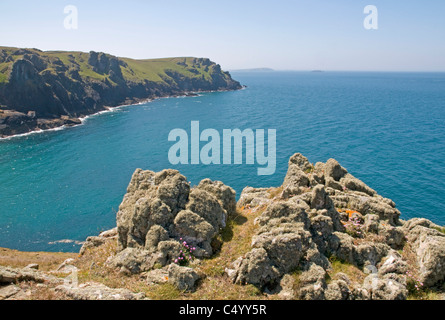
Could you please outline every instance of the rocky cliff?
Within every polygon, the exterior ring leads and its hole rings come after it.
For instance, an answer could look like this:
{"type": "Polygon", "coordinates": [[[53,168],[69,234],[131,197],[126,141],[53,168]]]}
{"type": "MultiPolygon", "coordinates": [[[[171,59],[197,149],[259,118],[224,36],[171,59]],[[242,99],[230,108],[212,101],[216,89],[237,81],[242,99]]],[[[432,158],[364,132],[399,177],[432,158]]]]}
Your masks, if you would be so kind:
{"type": "Polygon", "coordinates": [[[35,49],[24,49],[0,47],[0,137],[27,132],[38,129],[46,129],[66,125],[78,124],[81,117],[101,111],[107,108],[161,97],[182,95],[192,92],[241,89],[240,83],[232,79],[229,73],[222,71],[221,67],[208,59],[198,58],[177,58],[146,60],[137,60],[116,57],[108,54],[93,52],[88,53],[76,52],[45,52],[35,49]]]}
{"type": "MultiPolygon", "coordinates": [[[[206,179],[193,188],[179,171],[167,170],[159,172],[136,170],[117,214],[117,227],[98,236],[89,237],[82,248],[79,257],[60,266],[57,272],[78,270],[97,283],[58,285],[55,290],[65,297],[77,299],[96,299],[90,292],[103,292],[103,297],[110,297],[123,287],[133,289],[117,297],[143,298],[139,295],[142,287],[148,298],[163,299],[243,299],[361,300],[445,299],[445,228],[421,218],[403,221],[394,202],[381,196],[374,190],[351,174],[334,159],[313,165],[302,154],[296,154],[289,160],[289,167],[283,185],[277,188],[245,188],[236,203],[234,190],[224,184],[206,179]]],[[[29,274],[29,270],[5,270],[3,277],[0,270],[0,281],[29,274]]]]}

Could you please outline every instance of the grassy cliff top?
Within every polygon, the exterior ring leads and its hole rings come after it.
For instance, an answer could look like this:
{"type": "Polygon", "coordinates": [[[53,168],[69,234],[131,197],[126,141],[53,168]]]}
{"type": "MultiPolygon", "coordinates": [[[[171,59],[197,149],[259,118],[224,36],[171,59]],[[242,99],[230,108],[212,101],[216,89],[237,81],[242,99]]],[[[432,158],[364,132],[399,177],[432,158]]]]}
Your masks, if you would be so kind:
{"type": "Polygon", "coordinates": [[[82,79],[90,79],[102,81],[108,80],[113,84],[113,80],[109,78],[109,73],[105,70],[100,70],[101,67],[106,69],[110,61],[115,63],[119,68],[124,80],[132,82],[140,82],[149,81],[159,83],[163,83],[168,76],[168,72],[174,72],[189,78],[199,78],[205,80],[209,80],[213,71],[220,72],[220,66],[205,58],[181,57],[139,60],[128,58],[120,58],[108,54],[91,52],[49,51],[45,52],[37,49],[24,49],[9,47],[0,47],[0,83],[7,83],[13,64],[20,59],[28,59],[32,58],[42,62],[42,69],[38,70],[41,74],[47,72],[54,74],[62,72],[68,75],[72,75],[72,72],[77,72],[82,79]],[[93,53],[97,59],[91,59],[93,53]]]}

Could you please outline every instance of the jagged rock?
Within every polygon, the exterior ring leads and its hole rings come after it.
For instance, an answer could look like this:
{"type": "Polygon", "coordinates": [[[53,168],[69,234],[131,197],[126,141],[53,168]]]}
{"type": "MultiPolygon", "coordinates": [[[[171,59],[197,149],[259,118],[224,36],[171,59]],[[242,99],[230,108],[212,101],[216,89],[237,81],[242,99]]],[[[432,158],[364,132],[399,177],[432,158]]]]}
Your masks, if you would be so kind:
{"type": "Polygon", "coordinates": [[[60,292],[75,300],[143,300],[146,296],[142,293],[134,293],[128,290],[124,289],[113,289],[106,286],[102,284],[96,283],[86,283],[78,286],[66,285],[61,285],[56,287],[56,291],[60,292]]]}
{"type": "Polygon", "coordinates": [[[196,282],[201,278],[192,268],[182,267],[175,264],[171,264],[168,269],[168,282],[174,285],[181,291],[193,291],[195,287],[196,282]]]}
{"type": "Polygon", "coordinates": [[[206,220],[214,229],[218,231],[226,226],[227,215],[221,204],[215,196],[208,192],[204,190],[198,189],[194,189],[190,192],[189,201],[186,207],[190,211],[194,212],[206,220]]]}
{"type": "Polygon", "coordinates": [[[335,180],[333,181],[338,181],[342,178],[348,173],[346,169],[341,166],[335,159],[329,159],[326,163],[324,167],[325,175],[326,177],[330,177],[335,180]]]}
{"type": "Polygon", "coordinates": [[[403,228],[401,227],[394,227],[390,225],[384,224],[380,224],[378,230],[378,235],[382,236],[385,240],[384,242],[393,248],[396,249],[402,248],[404,243],[405,243],[405,233],[403,228]]]}
{"type": "Polygon", "coordinates": [[[300,262],[300,260],[304,255],[308,248],[310,243],[310,233],[301,228],[293,228],[289,230],[284,227],[277,227],[268,232],[259,234],[253,238],[252,245],[253,248],[264,248],[266,251],[271,262],[281,275],[297,268],[300,262]]]}
{"type": "Polygon", "coordinates": [[[408,266],[407,262],[403,260],[401,256],[396,251],[392,251],[387,257],[385,257],[384,262],[379,269],[378,272],[379,275],[382,276],[393,273],[398,274],[404,274],[408,271],[408,266]]]}
{"type": "Polygon", "coordinates": [[[324,300],[325,298],[324,292],[326,288],[326,271],[321,267],[317,265],[312,264],[308,270],[303,272],[299,276],[299,286],[298,295],[299,299],[304,300],[324,300]]]}
{"type": "Polygon", "coordinates": [[[406,300],[408,293],[406,287],[406,283],[403,277],[399,275],[393,274],[387,274],[381,279],[378,274],[370,274],[365,280],[364,284],[364,288],[369,294],[371,300],[406,300]]]}
{"type": "Polygon", "coordinates": [[[379,216],[375,214],[367,214],[364,219],[365,219],[364,224],[364,230],[369,233],[373,233],[378,234],[379,232],[379,216]]]}
{"type": "Polygon", "coordinates": [[[169,234],[165,228],[159,225],[155,225],[151,227],[147,233],[145,243],[145,248],[148,252],[153,253],[157,251],[158,250],[158,246],[160,242],[167,241],[169,240],[169,234]]]}
{"type": "Polygon", "coordinates": [[[98,236],[91,236],[87,238],[85,242],[82,246],[79,253],[80,255],[84,255],[87,250],[89,249],[98,247],[104,244],[106,240],[106,238],[98,236]]]}
{"type": "Polygon", "coordinates": [[[341,260],[349,263],[354,265],[355,259],[355,252],[354,245],[352,237],[345,233],[338,232],[334,232],[330,238],[329,237],[330,250],[337,258],[341,260]]]}
{"type": "Polygon", "coordinates": [[[239,200],[237,204],[238,204],[239,207],[244,207],[248,206],[252,207],[256,207],[266,203],[270,202],[269,193],[269,189],[267,188],[259,188],[245,187],[242,192],[239,200]]]}
{"type": "Polygon", "coordinates": [[[233,263],[233,269],[225,270],[234,283],[243,284],[252,284],[262,288],[264,285],[275,282],[280,277],[280,273],[273,265],[265,249],[263,248],[257,248],[249,252],[244,258],[242,257],[237,260],[233,263]]]}
{"type": "Polygon", "coordinates": [[[326,301],[327,300],[349,300],[351,293],[347,283],[343,280],[336,280],[334,281],[328,285],[324,293],[326,301]]]}
{"type": "Polygon", "coordinates": [[[203,180],[196,188],[191,189],[187,179],[175,170],[165,170],[157,173],[138,169],[134,173],[117,215],[118,255],[109,263],[125,272],[135,273],[147,271],[156,265],[165,266],[173,262],[179,257],[185,241],[187,245],[192,246],[196,249],[193,253],[196,258],[210,257],[213,253],[211,242],[226,225],[228,214],[234,215],[236,211],[235,191],[221,182],[214,182],[208,179],[203,180]]]}
{"type": "Polygon", "coordinates": [[[445,279],[445,237],[439,236],[432,236],[424,234],[419,238],[417,252],[417,258],[420,268],[420,281],[424,283],[425,286],[430,287],[445,279]]]}
{"type": "Polygon", "coordinates": [[[32,264],[30,264],[25,267],[25,268],[30,269],[38,270],[39,269],[39,265],[34,263],[32,264]]]}
{"type": "Polygon", "coordinates": [[[221,203],[228,217],[233,217],[236,213],[236,194],[234,190],[230,187],[225,185],[219,181],[212,181],[209,179],[205,179],[200,182],[197,188],[204,190],[214,195],[221,203]]]}
{"type": "Polygon", "coordinates": [[[184,210],[179,213],[176,217],[174,223],[175,233],[179,236],[183,238],[187,243],[191,243],[203,249],[195,253],[200,253],[198,257],[210,257],[212,253],[212,249],[210,244],[212,239],[217,233],[213,226],[209,223],[203,218],[197,214],[193,212],[188,210],[184,210]]]}
{"type": "Polygon", "coordinates": [[[284,275],[282,279],[281,279],[277,288],[278,293],[277,294],[280,299],[285,300],[293,300],[296,298],[296,294],[294,288],[296,284],[295,278],[288,274],[284,275]]]}
{"type": "Polygon", "coordinates": [[[354,254],[354,259],[353,264],[360,266],[364,266],[369,265],[376,266],[388,253],[391,250],[389,246],[383,243],[366,243],[357,246],[353,248],[354,254]]]}

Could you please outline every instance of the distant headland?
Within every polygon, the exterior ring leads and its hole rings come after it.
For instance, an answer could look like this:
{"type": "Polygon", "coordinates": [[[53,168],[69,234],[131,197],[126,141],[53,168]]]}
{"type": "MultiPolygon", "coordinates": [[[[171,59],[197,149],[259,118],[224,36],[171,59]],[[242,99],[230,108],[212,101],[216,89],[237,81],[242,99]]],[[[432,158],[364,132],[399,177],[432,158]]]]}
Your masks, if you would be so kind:
{"type": "Polygon", "coordinates": [[[229,73],[222,70],[221,66],[206,58],[181,57],[173,58],[138,60],[116,57],[106,53],[88,52],[43,51],[36,49],[25,49],[6,47],[0,47],[0,137],[4,137],[65,126],[81,124],[81,118],[116,106],[132,104],[163,97],[178,96],[199,92],[237,90],[242,88],[241,84],[233,79],[229,73]]]}

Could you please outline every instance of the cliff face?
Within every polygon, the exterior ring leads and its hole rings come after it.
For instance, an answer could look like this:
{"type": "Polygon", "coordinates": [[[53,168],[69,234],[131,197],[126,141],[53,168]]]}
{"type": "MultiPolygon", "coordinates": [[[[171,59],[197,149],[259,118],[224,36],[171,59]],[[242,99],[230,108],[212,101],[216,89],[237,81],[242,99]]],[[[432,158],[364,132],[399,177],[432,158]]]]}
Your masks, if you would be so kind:
{"type": "Polygon", "coordinates": [[[0,107],[4,110],[15,111],[20,113],[0,112],[0,135],[3,136],[63,125],[77,124],[77,118],[98,112],[106,108],[160,97],[180,95],[190,92],[225,90],[236,90],[241,88],[240,83],[232,79],[229,73],[221,71],[221,67],[208,59],[198,58],[177,58],[146,60],[136,60],[117,57],[103,53],[59,52],[45,52],[35,49],[0,48],[0,107]]]}

